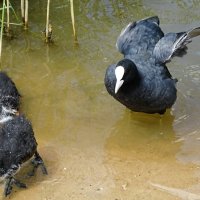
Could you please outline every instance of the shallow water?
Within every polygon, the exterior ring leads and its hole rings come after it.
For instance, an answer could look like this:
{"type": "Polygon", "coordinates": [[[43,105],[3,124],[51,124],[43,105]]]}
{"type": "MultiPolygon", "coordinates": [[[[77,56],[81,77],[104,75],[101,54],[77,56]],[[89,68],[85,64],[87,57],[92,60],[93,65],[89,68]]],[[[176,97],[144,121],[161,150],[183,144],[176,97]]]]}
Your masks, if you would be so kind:
{"type": "MultiPolygon", "coordinates": [[[[159,200],[190,199],[200,199],[200,187],[199,183],[200,175],[200,123],[199,119],[200,109],[200,67],[199,63],[200,47],[200,38],[196,38],[188,47],[188,54],[182,58],[175,58],[168,65],[170,71],[178,80],[178,99],[172,109],[163,116],[138,113],[133,113],[117,102],[106,92],[103,81],[105,71],[108,65],[117,61],[121,56],[115,49],[116,38],[124,26],[131,21],[154,15],[159,15],[162,29],[167,32],[187,30],[200,24],[200,1],[178,1],[173,0],[169,2],[154,0],[134,1],[130,0],[122,1],[99,0],[75,1],[75,15],[79,46],[74,46],[68,1],[54,0],[51,5],[51,22],[53,26],[54,45],[47,46],[43,43],[41,32],[45,26],[45,1],[30,2],[29,31],[25,32],[20,27],[13,27],[15,37],[12,41],[4,39],[3,44],[3,70],[7,71],[16,84],[22,95],[22,112],[26,114],[32,122],[39,147],[39,151],[45,162],[49,172],[49,176],[43,176],[39,169],[35,178],[26,178],[27,167],[18,174],[18,178],[29,185],[27,190],[14,189],[10,199],[57,199],[83,200],[96,199],[122,200],[137,199],[159,200]]],[[[19,11],[18,3],[14,8],[19,11]]]]}

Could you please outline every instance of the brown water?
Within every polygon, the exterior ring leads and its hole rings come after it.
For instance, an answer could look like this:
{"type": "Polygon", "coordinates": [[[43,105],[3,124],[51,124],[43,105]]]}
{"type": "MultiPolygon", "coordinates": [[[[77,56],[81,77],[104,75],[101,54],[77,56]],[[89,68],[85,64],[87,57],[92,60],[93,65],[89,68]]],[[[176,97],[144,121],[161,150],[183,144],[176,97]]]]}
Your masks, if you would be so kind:
{"type": "MultiPolygon", "coordinates": [[[[154,15],[159,15],[163,31],[182,31],[200,25],[200,2],[194,0],[174,1],[161,1],[155,0],[133,1],[101,0],[75,1],[75,14],[79,45],[74,47],[68,1],[54,0],[51,4],[51,22],[53,26],[54,45],[48,46],[43,43],[41,33],[45,26],[45,1],[30,2],[29,30],[26,34],[20,27],[14,27],[15,38],[11,41],[4,39],[3,44],[3,68],[14,80],[22,95],[22,110],[32,121],[39,147],[39,151],[45,162],[49,172],[49,176],[43,176],[39,169],[35,178],[26,178],[26,168],[18,174],[19,178],[28,185],[28,189],[15,189],[9,199],[19,199],[72,200],[163,200],[185,199],[189,200],[200,199],[200,121],[199,117],[200,111],[200,38],[195,39],[189,46],[188,54],[182,58],[175,58],[168,66],[173,76],[179,79],[178,86],[178,99],[172,110],[166,113],[163,117],[131,112],[107,94],[103,82],[105,71],[108,65],[117,61],[121,56],[115,49],[116,38],[124,26],[131,21],[154,15]]],[[[19,11],[19,6],[16,2],[15,9],[19,11]]],[[[3,184],[1,189],[3,193],[3,184]]]]}

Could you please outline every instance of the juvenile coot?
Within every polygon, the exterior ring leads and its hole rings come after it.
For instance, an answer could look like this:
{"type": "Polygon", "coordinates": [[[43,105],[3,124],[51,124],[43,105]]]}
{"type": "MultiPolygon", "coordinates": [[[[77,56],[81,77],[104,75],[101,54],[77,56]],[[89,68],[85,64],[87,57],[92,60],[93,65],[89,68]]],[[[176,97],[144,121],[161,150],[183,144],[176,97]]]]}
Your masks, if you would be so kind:
{"type": "Polygon", "coordinates": [[[0,72],[0,123],[2,123],[8,120],[18,112],[20,103],[20,95],[13,81],[8,76],[5,72],[0,72]]]}
{"type": "Polygon", "coordinates": [[[182,56],[186,51],[186,45],[191,42],[191,38],[200,35],[200,27],[191,30],[186,32],[164,34],[159,26],[159,20],[157,16],[131,23],[122,31],[117,40],[116,45],[119,51],[124,55],[124,59],[120,60],[117,64],[113,64],[108,67],[105,76],[105,85],[109,94],[113,96],[117,100],[133,111],[148,113],[158,113],[162,114],[165,113],[166,109],[171,107],[174,103],[176,99],[176,84],[177,80],[173,79],[165,64],[170,60],[172,56],[177,55],[182,56]]]}
{"type": "Polygon", "coordinates": [[[0,176],[1,180],[5,180],[5,187],[4,191],[5,197],[11,193],[13,185],[24,188],[27,186],[15,178],[14,176],[20,168],[22,164],[29,160],[33,157],[32,163],[33,165],[33,171],[28,175],[33,175],[37,167],[41,166],[43,174],[47,174],[47,171],[43,161],[37,151],[37,143],[35,139],[34,134],[31,123],[23,116],[22,115],[16,116],[12,119],[3,123],[2,127],[0,129],[0,176]]]}

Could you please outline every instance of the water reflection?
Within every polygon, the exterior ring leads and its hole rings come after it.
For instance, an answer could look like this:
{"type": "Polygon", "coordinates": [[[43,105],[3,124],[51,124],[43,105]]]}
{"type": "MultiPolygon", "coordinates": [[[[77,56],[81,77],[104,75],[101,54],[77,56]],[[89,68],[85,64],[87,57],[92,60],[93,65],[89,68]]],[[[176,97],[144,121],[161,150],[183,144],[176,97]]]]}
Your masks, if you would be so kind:
{"type": "Polygon", "coordinates": [[[199,77],[200,79],[199,69],[200,69],[199,65],[193,65],[196,59],[190,60],[190,66],[189,64],[184,67],[182,71],[179,75],[182,76],[179,81],[178,86],[178,97],[176,105],[174,106],[174,110],[173,112],[176,117],[174,121],[174,129],[176,133],[177,138],[177,142],[181,143],[180,151],[177,155],[178,160],[184,163],[191,163],[200,164],[200,156],[199,152],[200,144],[199,140],[200,134],[199,129],[200,131],[199,117],[200,109],[199,105],[200,93],[199,86],[200,82],[199,77]]]}
{"type": "MultiPolygon", "coordinates": [[[[115,188],[113,191],[118,198],[122,191],[124,198],[131,197],[142,199],[150,199],[147,194],[151,195],[151,200],[159,197],[160,192],[151,187],[151,183],[161,183],[165,185],[172,186],[175,184],[184,187],[191,183],[193,180],[193,171],[195,166],[182,165],[181,163],[177,163],[176,156],[180,149],[181,143],[176,142],[177,139],[173,128],[174,116],[167,112],[162,118],[158,115],[147,115],[139,113],[134,113],[126,110],[121,119],[115,124],[111,130],[111,134],[107,140],[105,148],[107,153],[105,163],[108,169],[112,168],[112,172],[115,182],[115,188]]],[[[162,198],[167,199],[174,199],[174,197],[166,194],[162,194],[162,198]]]]}
{"type": "MultiPolygon", "coordinates": [[[[131,147],[135,149],[137,145],[144,145],[144,142],[156,140],[160,141],[161,140],[165,140],[172,141],[175,137],[173,126],[174,116],[170,114],[169,110],[165,115],[162,116],[158,115],[151,115],[140,113],[131,112],[127,108],[126,111],[119,121],[117,121],[117,122],[113,128],[112,135],[111,133],[110,138],[115,137],[120,143],[124,143],[124,148],[131,148],[131,147]],[[126,140],[128,141],[123,141],[126,140]]],[[[111,140],[114,142],[113,138],[111,140]]]]}

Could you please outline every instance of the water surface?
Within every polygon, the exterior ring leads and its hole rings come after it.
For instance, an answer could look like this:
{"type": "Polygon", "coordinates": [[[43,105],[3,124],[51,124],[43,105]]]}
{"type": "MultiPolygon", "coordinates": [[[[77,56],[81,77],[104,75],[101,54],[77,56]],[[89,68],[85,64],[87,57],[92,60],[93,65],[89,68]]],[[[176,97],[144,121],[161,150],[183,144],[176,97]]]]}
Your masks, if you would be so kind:
{"type": "MultiPolygon", "coordinates": [[[[10,199],[55,199],[85,200],[96,199],[122,200],[137,199],[157,200],[194,199],[200,195],[199,174],[200,155],[199,151],[200,147],[200,65],[200,38],[196,38],[193,43],[189,44],[188,54],[182,58],[175,58],[168,65],[170,71],[174,77],[178,78],[178,99],[172,109],[163,116],[138,113],[133,113],[117,102],[106,92],[103,81],[106,68],[110,64],[115,62],[122,57],[115,48],[116,39],[123,27],[131,21],[154,15],[159,15],[162,29],[167,32],[174,31],[179,32],[200,25],[200,3],[196,1],[178,1],[172,0],[168,2],[155,0],[134,1],[102,0],[75,1],[75,15],[79,46],[74,46],[68,1],[56,0],[51,3],[50,19],[53,26],[54,45],[46,46],[43,41],[41,32],[45,26],[45,16],[46,2],[38,0],[30,3],[29,26],[28,33],[19,27],[13,27],[15,38],[11,40],[3,39],[3,68],[14,80],[22,95],[22,112],[26,114],[32,122],[39,146],[39,150],[48,168],[49,175],[44,177],[39,169],[36,177],[28,178],[25,175],[28,169],[25,169],[17,176],[30,186],[25,190],[15,189],[10,199]]],[[[15,9],[19,11],[20,6],[16,2],[15,9]]]]}

